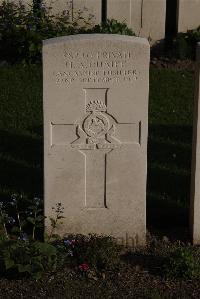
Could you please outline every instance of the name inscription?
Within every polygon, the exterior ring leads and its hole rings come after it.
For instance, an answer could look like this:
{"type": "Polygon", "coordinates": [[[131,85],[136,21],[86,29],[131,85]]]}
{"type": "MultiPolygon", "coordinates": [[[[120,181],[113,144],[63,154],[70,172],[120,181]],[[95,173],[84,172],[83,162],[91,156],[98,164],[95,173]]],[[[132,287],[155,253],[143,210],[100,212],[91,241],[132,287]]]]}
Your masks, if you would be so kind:
{"type": "Polygon", "coordinates": [[[64,70],[60,71],[55,74],[56,83],[69,85],[74,82],[87,83],[109,83],[132,82],[138,79],[139,72],[135,69],[134,69],[132,53],[128,51],[115,51],[82,52],[69,52],[65,51],[63,55],[64,59],[64,70]]]}

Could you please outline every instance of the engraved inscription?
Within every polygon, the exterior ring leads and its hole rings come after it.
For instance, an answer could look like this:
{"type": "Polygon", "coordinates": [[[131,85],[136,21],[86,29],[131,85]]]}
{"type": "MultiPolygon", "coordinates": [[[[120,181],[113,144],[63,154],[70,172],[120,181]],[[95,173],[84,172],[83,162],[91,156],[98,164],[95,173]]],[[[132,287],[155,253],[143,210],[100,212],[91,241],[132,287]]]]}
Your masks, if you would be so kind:
{"type": "Polygon", "coordinates": [[[138,79],[139,72],[134,68],[133,63],[133,54],[128,51],[113,51],[109,52],[105,51],[89,52],[81,52],[74,53],[65,51],[63,55],[64,60],[63,65],[63,69],[58,72],[54,74],[55,78],[57,84],[64,84],[69,85],[74,82],[87,83],[109,83],[113,84],[123,82],[132,82],[138,79]]]}
{"type": "Polygon", "coordinates": [[[137,123],[119,123],[107,110],[107,88],[90,88],[84,89],[85,93],[85,109],[83,117],[78,122],[74,122],[74,124],[55,124],[51,123],[52,133],[52,145],[62,145],[66,144],[71,147],[72,150],[77,150],[84,156],[85,166],[85,189],[84,208],[91,209],[104,208],[109,208],[109,203],[106,196],[106,184],[107,162],[107,158],[110,152],[123,146],[127,145],[140,144],[141,126],[141,122],[137,123]],[[74,137],[70,143],[69,139],[72,138],[75,127],[76,127],[76,134],[77,138],[74,137]],[[65,127],[68,132],[69,133],[65,134],[65,127]]]}
{"type": "Polygon", "coordinates": [[[110,59],[127,59],[131,57],[131,55],[129,51],[104,51],[90,52],[92,51],[84,52],[72,52],[64,50],[64,57],[68,58],[69,59],[76,59],[80,58],[85,59],[110,59]]]}

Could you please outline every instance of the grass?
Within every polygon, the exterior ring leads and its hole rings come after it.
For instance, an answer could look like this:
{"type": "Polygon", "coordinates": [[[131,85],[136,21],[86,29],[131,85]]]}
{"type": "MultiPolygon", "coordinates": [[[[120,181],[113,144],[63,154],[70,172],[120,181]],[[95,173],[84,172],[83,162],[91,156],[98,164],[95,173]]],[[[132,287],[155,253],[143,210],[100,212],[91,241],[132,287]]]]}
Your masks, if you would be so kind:
{"type": "MultiPolygon", "coordinates": [[[[172,173],[179,175],[185,175],[190,173],[190,165],[192,129],[193,96],[194,85],[193,82],[193,77],[191,74],[168,71],[162,71],[154,70],[151,74],[150,97],[149,122],[149,160],[152,168],[163,170],[164,172],[169,171],[172,173]]],[[[176,198],[178,197],[178,192],[176,198]]]]}
{"type": "Polygon", "coordinates": [[[150,98],[149,121],[149,135],[148,158],[148,202],[147,212],[149,225],[154,224],[158,227],[174,227],[187,225],[187,217],[190,195],[191,150],[192,140],[193,99],[194,97],[194,74],[187,72],[180,72],[168,70],[160,70],[154,69],[151,71],[150,84],[150,98]]]}
{"type": "MultiPolygon", "coordinates": [[[[185,210],[188,206],[190,189],[190,174],[192,131],[192,122],[194,79],[192,73],[152,69],[150,75],[149,133],[148,162],[148,207],[147,212],[149,226],[159,222],[160,227],[168,221],[170,215],[170,224],[174,225],[178,219],[180,225],[186,224],[185,210]]],[[[2,199],[8,199],[12,193],[20,192],[30,196],[42,196],[43,190],[43,161],[42,102],[42,80],[41,67],[6,66],[0,68],[0,99],[1,103],[0,108],[0,167],[1,171],[0,178],[0,195],[2,199]]]]}
{"type": "Polygon", "coordinates": [[[0,68],[0,99],[1,103],[0,108],[0,167],[1,171],[0,178],[0,194],[1,198],[6,199],[13,193],[19,192],[29,195],[41,195],[43,183],[42,178],[42,159],[43,154],[42,145],[42,81],[41,68],[36,67],[24,68],[21,66],[5,67],[0,68]]]}

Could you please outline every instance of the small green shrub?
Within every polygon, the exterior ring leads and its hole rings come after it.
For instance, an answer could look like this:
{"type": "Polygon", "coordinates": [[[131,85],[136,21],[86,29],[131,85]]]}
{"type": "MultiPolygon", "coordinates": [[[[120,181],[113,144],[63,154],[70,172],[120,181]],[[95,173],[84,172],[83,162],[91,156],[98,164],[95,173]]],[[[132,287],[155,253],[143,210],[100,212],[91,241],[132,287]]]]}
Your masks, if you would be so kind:
{"type": "Polygon", "coordinates": [[[176,278],[191,279],[200,276],[200,265],[195,259],[190,248],[179,248],[174,251],[174,253],[167,260],[167,261],[164,266],[164,272],[166,276],[172,278],[176,278]]]}
{"type": "Polygon", "coordinates": [[[26,8],[20,1],[19,3],[3,1],[0,7],[0,54],[1,60],[5,60],[10,63],[26,63],[33,64],[41,62],[42,40],[49,39],[49,38],[80,33],[108,33],[115,34],[134,35],[133,31],[127,27],[126,23],[121,23],[115,20],[109,20],[101,25],[97,25],[91,29],[87,29],[92,26],[93,16],[85,11],[78,10],[75,14],[72,22],[70,18],[70,11],[66,10],[59,14],[53,15],[50,8],[43,5],[36,9],[32,7],[26,8]]]}
{"type": "Polygon", "coordinates": [[[126,35],[135,36],[135,34],[132,29],[128,28],[127,24],[124,22],[120,22],[114,19],[109,20],[109,18],[107,21],[99,25],[94,26],[94,28],[88,30],[87,32],[90,33],[98,33],[117,34],[126,35]]]}
{"type": "Polygon", "coordinates": [[[187,33],[179,33],[174,41],[174,52],[173,54],[179,59],[195,59],[196,48],[197,42],[200,42],[200,25],[199,27],[193,30],[188,30],[187,33]]]}
{"type": "Polygon", "coordinates": [[[12,194],[10,201],[4,202],[0,202],[0,233],[1,239],[14,239],[18,238],[23,240],[28,239],[34,240],[36,239],[40,239],[43,232],[44,223],[43,208],[43,202],[40,198],[36,197],[32,199],[28,198],[25,196],[17,194],[12,194]]]}
{"type": "MultiPolygon", "coordinates": [[[[44,216],[42,215],[43,210],[41,206],[42,201],[37,197],[32,200],[29,200],[25,197],[21,195],[12,195],[10,201],[6,203],[0,202],[0,274],[6,276],[11,275],[15,277],[20,274],[28,275],[36,279],[40,279],[44,272],[55,269],[57,265],[58,256],[65,260],[61,255],[55,246],[47,242],[35,241],[38,237],[38,231],[43,230],[44,222],[43,224],[44,216]],[[9,216],[11,212],[13,216],[9,216]]],[[[55,218],[50,217],[52,230],[48,239],[50,242],[59,221],[63,218],[63,209],[61,203],[59,203],[53,208],[55,218]]]]}
{"type": "Polygon", "coordinates": [[[119,253],[119,248],[110,236],[102,236],[90,235],[88,236],[80,236],[76,237],[75,245],[73,251],[74,258],[76,259],[78,265],[86,265],[99,271],[104,270],[112,269],[117,265],[119,253]]]}
{"type": "Polygon", "coordinates": [[[53,245],[36,241],[31,243],[26,241],[24,242],[20,240],[10,240],[6,241],[0,243],[0,264],[1,274],[9,276],[11,274],[16,276],[20,274],[27,274],[35,279],[40,279],[45,271],[54,270],[57,264],[57,250],[53,245]]]}
{"type": "Polygon", "coordinates": [[[54,15],[51,14],[51,10],[43,5],[37,10],[32,7],[26,8],[20,1],[19,3],[3,1],[0,7],[0,58],[12,63],[18,62],[33,63],[41,62],[42,40],[64,35],[74,34],[79,32],[85,30],[92,20],[92,16],[89,15],[87,19],[82,17],[83,12],[79,11],[76,13],[73,21],[70,20],[70,15],[69,11],[64,11],[60,14],[54,15]]]}
{"type": "Polygon", "coordinates": [[[175,53],[178,59],[185,60],[183,59],[191,58],[192,56],[192,48],[189,44],[186,38],[185,39],[185,34],[179,34],[175,43],[175,53]]]}
{"type": "Polygon", "coordinates": [[[54,212],[54,216],[49,218],[51,225],[51,229],[49,235],[47,237],[48,242],[52,241],[54,239],[59,239],[59,235],[55,234],[55,231],[57,227],[58,223],[59,222],[66,217],[63,216],[64,212],[64,208],[61,203],[57,203],[55,207],[52,207],[52,211],[54,212]]]}

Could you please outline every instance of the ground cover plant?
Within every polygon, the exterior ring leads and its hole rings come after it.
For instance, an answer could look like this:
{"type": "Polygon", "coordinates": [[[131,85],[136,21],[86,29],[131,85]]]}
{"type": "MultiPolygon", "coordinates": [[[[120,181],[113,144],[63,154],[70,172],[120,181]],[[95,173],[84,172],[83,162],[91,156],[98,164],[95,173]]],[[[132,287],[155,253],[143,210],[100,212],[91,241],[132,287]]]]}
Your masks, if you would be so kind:
{"type": "Polygon", "coordinates": [[[9,201],[4,202],[0,202],[0,275],[9,278],[24,277],[31,277],[36,280],[41,279],[45,272],[56,270],[58,266],[62,267],[66,264],[70,267],[77,268],[80,273],[88,276],[100,271],[110,270],[115,268],[117,264],[119,249],[117,245],[110,236],[99,236],[91,235],[87,236],[77,235],[76,236],[70,235],[62,239],[54,232],[64,217],[64,210],[61,203],[57,203],[55,207],[52,207],[52,216],[50,217],[51,227],[49,234],[45,233],[45,237],[44,241],[41,232],[43,233],[44,221],[42,202],[39,198],[35,198],[30,201],[22,196],[13,195],[9,201]]]}
{"type": "Polygon", "coordinates": [[[173,37],[168,38],[165,42],[165,55],[167,55],[172,58],[180,59],[181,60],[190,59],[195,60],[196,52],[196,46],[199,41],[200,43],[200,26],[195,29],[189,30],[185,33],[181,32],[176,34],[175,36],[173,33],[173,37]]]}

